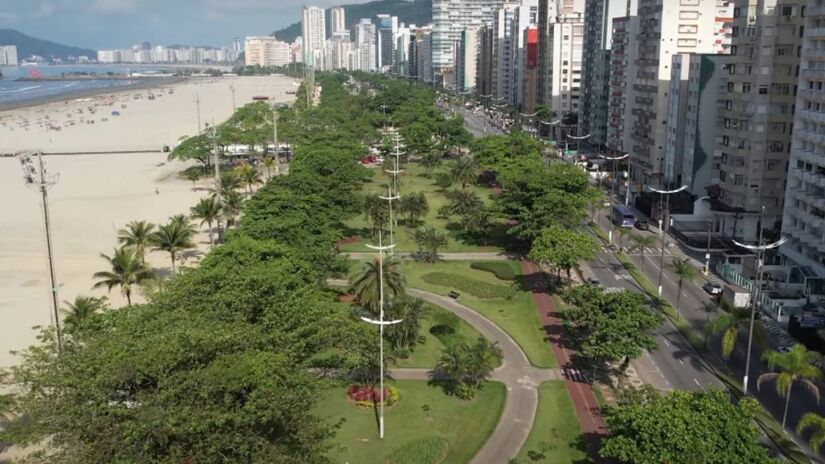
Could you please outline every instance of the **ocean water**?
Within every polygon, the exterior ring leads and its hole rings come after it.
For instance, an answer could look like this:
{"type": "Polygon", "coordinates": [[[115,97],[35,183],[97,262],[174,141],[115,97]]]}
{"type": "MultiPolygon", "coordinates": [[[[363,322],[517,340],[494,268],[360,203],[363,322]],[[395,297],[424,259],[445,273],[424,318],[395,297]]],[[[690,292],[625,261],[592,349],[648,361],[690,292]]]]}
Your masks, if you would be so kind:
{"type": "Polygon", "coordinates": [[[80,91],[115,88],[134,83],[130,80],[87,80],[65,81],[44,81],[40,82],[26,81],[15,81],[19,78],[30,77],[37,73],[44,77],[60,76],[66,73],[74,73],[79,72],[104,74],[108,72],[119,74],[128,73],[130,69],[142,72],[159,71],[160,68],[143,67],[137,68],[131,68],[127,66],[111,66],[89,65],[76,66],[62,65],[45,65],[43,66],[28,66],[14,67],[0,66],[3,77],[0,81],[0,105],[7,104],[71,94],[80,91]]]}

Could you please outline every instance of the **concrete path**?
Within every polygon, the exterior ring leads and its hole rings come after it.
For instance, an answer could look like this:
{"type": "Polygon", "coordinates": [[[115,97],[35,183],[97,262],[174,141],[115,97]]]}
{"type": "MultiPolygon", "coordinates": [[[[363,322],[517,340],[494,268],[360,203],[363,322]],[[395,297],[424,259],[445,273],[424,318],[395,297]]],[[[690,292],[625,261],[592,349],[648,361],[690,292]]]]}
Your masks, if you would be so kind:
{"type": "MultiPolygon", "coordinates": [[[[460,252],[456,253],[439,253],[439,259],[447,261],[501,261],[518,259],[518,257],[502,252],[460,252]]],[[[350,259],[355,260],[367,260],[372,259],[377,256],[376,252],[350,252],[340,254],[346,256],[350,259]]],[[[397,255],[403,258],[409,258],[412,254],[408,252],[398,252],[397,255]]]]}
{"type": "MultiPolygon", "coordinates": [[[[507,389],[507,398],[499,422],[491,435],[473,459],[470,464],[506,463],[516,457],[527,438],[532,427],[538,404],[538,386],[545,381],[563,379],[561,369],[541,369],[532,366],[518,344],[503,330],[482,315],[450,298],[417,289],[407,288],[407,294],[438,306],[459,316],[490,340],[497,343],[502,352],[503,363],[491,375],[492,380],[503,383],[507,389]]],[[[429,380],[432,371],[428,369],[405,368],[391,370],[389,374],[392,378],[407,380],[429,380]]],[[[329,280],[327,284],[335,286],[348,286],[347,280],[329,280]]]]}

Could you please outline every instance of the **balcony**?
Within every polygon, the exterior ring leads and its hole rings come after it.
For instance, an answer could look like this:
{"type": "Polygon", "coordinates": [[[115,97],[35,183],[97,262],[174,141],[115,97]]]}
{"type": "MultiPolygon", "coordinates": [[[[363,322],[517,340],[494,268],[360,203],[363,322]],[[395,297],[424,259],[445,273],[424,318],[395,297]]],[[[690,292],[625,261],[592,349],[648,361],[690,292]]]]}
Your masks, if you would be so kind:
{"type": "Polygon", "coordinates": [[[825,69],[806,69],[802,71],[803,77],[811,79],[815,79],[824,80],[825,78],[825,69]]]}
{"type": "Polygon", "coordinates": [[[814,5],[810,6],[806,9],[806,16],[808,17],[821,16],[825,15],[825,5],[819,6],[812,6],[814,5]]]}
{"type": "Polygon", "coordinates": [[[805,31],[806,37],[811,38],[825,38],[825,27],[811,27],[813,28],[809,28],[805,29],[805,31]]]}

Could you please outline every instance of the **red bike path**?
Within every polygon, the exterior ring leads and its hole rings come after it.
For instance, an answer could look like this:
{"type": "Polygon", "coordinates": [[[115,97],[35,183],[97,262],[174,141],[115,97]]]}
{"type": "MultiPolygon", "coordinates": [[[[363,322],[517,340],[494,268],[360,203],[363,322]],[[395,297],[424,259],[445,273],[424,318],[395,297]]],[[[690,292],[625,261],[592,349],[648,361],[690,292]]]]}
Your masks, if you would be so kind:
{"type": "MultiPolygon", "coordinates": [[[[572,351],[565,348],[562,343],[563,325],[561,318],[550,295],[546,292],[542,283],[541,272],[534,264],[527,261],[520,261],[523,274],[531,280],[531,287],[535,304],[539,313],[542,323],[545,328],[555,356],[563,372],[574,372],[571,360],[572,351]]],[[[602,417],[599,405],[591,388],[590,384],[576,380],[581,375],[564,375],[566,387],[573,404],[583,434],[593,439],[597,436],[607,435],[608,431],[602,417]]]]}

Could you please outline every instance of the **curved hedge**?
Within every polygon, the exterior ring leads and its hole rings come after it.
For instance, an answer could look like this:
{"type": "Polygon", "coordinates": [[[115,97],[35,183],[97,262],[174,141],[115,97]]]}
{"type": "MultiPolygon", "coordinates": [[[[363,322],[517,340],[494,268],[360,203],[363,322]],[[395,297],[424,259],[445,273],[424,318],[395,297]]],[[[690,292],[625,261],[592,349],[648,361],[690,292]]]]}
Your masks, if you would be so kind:
{"type": "Polygon", "coordinates": [[[487,261],[489,262],[474,262],[469,266],[473,269],[489,272],[494,274],[499,279],[509,281],[515,280],[518,274],[511,264],[508,262],[503,261],[499,262],[487,261]]]}
{"type": "Polygon", "coordinates": [[[503,298],[509,299],[514,297],[516,293],[515,289],[509,286],[497,285],[460,275],[443,272],[434,272],[422,275],[422,280],[427,283],[450,288],[482,299],[503,298]]]}

